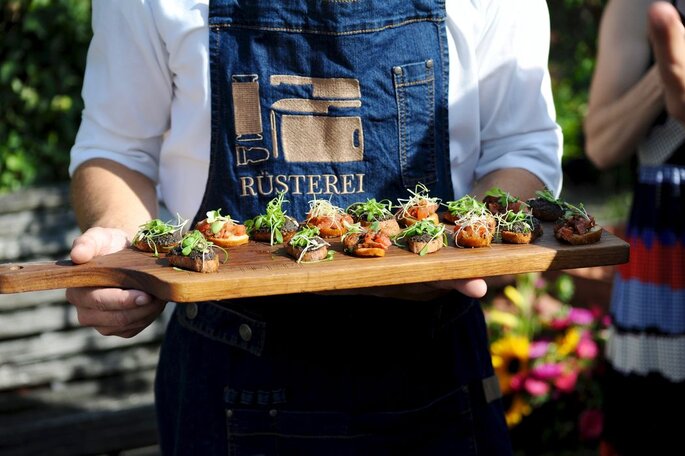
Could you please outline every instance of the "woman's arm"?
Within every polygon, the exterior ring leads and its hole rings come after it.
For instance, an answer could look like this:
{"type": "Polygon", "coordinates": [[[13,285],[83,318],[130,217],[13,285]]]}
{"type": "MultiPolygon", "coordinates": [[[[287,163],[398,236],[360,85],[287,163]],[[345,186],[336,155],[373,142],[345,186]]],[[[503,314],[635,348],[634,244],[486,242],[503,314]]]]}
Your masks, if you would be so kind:
{"type": "Polygon", "coordinates": [[[603,169],[613,166],[629,158],[656,118],[664,110],[663,89],[656,66],[649,68],[650,50],[647,35],[647,10],[654,0],[610,0],[605,9],[600,26],[598,54],[590,90],[588,109],[584,124],[586,154],[597,167],[603,169]]]}

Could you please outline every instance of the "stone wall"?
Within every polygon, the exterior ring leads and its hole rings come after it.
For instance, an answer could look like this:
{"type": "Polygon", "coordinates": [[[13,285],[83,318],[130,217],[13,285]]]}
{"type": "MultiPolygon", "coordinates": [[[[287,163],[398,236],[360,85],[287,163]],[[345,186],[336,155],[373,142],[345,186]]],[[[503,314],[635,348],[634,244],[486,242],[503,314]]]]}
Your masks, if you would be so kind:
{"type": "MultiPolygon", "coordinates": [[[[0,294],[0,452],[3,456],[38,454],[63,455],[86,454],[156,454],[156,433],[152,391],[159,346],[166,322],[164,316],[137,336],[130,339],[100,336],[95,330],[78,326],[74,309],[66,301],[63,289],[15,294],[0,294]]],[[[79,233],[69,203],[67,183],[57,186],[24,190],[15,194],[0,195],[0,263],[18,263],[67,258],[72,241],[79,233]]]]}

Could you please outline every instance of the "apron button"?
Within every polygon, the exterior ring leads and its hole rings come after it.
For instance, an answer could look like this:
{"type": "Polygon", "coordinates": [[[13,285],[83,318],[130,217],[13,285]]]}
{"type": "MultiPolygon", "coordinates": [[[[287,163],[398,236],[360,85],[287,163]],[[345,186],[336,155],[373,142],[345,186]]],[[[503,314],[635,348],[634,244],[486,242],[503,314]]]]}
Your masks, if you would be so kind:
{"type": "Polygon", "coordinates": [[[246,342],[250,341],[252,337],[252,330],[250,326],[246,324],[241,324],[239,327],[239,334],[242,340],[246,342]]]}
{"type": "Polygon", "coordinates": [[[402,68],[398,66],[395,66],[393,69],[394,74],[397,75],[402,75],[402,68]]]}
{"type": "Polygon", "coordinates": [[[198,313],[198,307],[196,303],[192,303],[187,305],[185,310],[187,318],[192,320],[192,319],[196,318],[196,317],[198,313]]]}
{"type": "Polygon", "coordinates": [[[434,63],[432,59],[430,59],[426,61],[426,68],[428,68],[429,69],[433,67],[434,63]]]}

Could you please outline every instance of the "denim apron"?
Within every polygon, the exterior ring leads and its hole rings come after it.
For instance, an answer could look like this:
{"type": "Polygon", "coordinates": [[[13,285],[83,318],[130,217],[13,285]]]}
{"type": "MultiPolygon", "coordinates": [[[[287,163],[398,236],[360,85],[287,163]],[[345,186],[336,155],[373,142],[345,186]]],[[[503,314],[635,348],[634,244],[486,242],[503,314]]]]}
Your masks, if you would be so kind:
{"type": "MultiPolygon", "coordinates": [[[[168,328],[160,357],[156,389],[161,448],[164,454],[233,455],[375,455],[510,454],[509,440],[490,360],[484,317],[477,302],[455,293],[430,301],[417,302],[365,296],[291,295],[178,305],[168,328]]],[[[452,199],[447,130],[447,49],[444,0],[251,0],[210,1],[209,28],[212,117],[211,160],[207,188],[196,221],[215,208],[241,221],[259,214],[278,192],[286,192],[288,213],[302,220],[311,200],[325,198],[342,207],[369,198],[405,198],[418,182],[426,185],[434,196],[452,199]]]]}

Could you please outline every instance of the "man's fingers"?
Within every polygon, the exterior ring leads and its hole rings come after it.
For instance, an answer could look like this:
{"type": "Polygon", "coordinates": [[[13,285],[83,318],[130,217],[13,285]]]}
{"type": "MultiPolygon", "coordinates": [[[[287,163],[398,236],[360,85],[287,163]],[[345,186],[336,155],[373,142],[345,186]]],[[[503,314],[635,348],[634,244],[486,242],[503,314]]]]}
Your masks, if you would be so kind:
{"type": "Polygon", "coordinates": [[[88,230],[74,240],[70,255],[73,262],[77,264],[81,264],[91,261],[94,257],[111,253],[121,250],[129,244],[125,233],[121,230],[95,227],[88,230]]]}
{"type": "Polygon", "coordinates": [[[66,290],[67,300],[81,309],[89,309],[97,311],[117,311],[133,309],[153,303],[153,298],[146,293],[138,290],[127,290],[115,288],[71,288],[66,290]]]}
{"type": "Polygon", "coordinates": [[[464,280],[448,280],[429,283],[433,288],[443,289],[456,290],[469,297],[474,298],[482,298],[487,293],[487,283],[482,279],[468,279],[464,280]]]}

